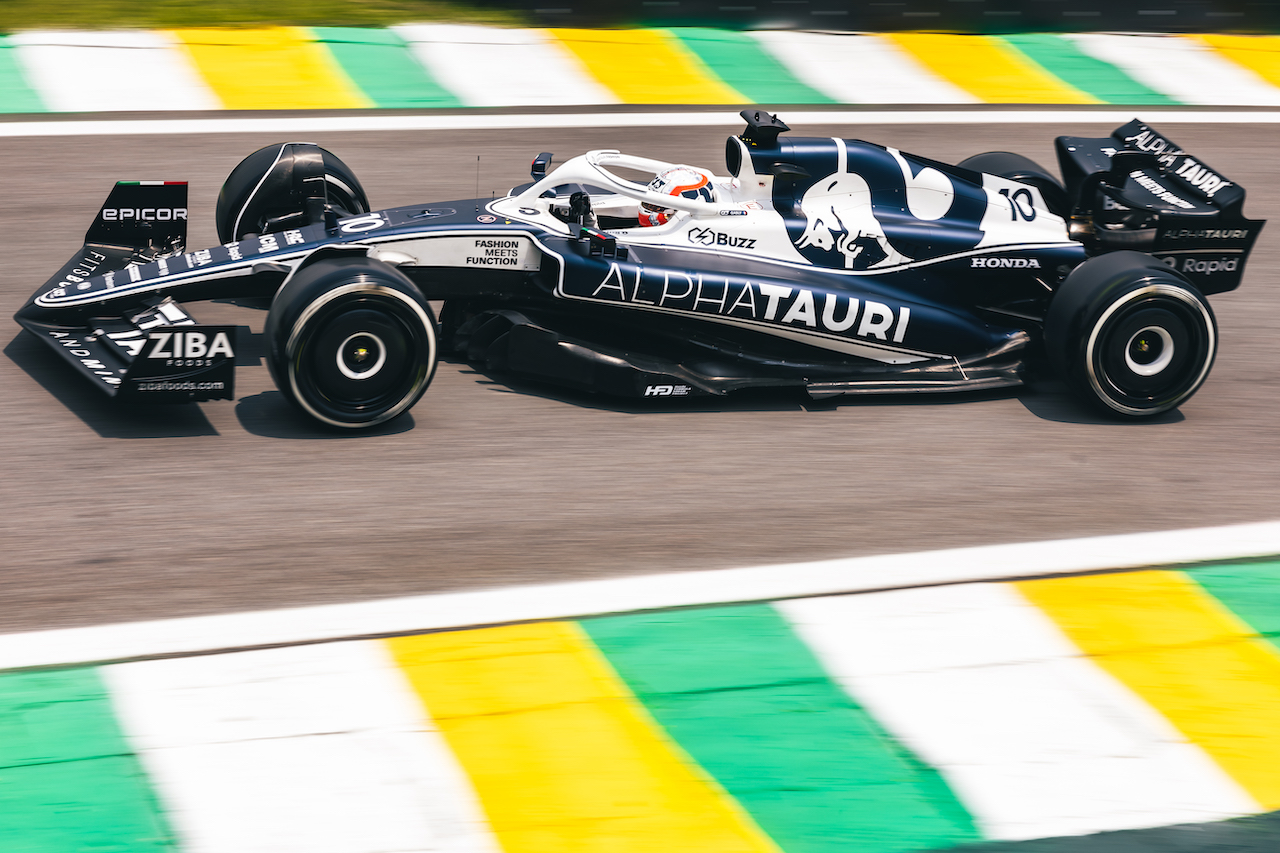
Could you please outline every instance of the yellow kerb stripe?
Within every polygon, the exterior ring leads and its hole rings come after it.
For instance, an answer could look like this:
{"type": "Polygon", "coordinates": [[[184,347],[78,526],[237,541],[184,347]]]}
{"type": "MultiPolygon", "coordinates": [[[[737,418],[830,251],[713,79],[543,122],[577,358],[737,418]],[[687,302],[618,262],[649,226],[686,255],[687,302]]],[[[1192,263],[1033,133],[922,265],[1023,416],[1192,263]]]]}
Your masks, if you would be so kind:
{"type": "Polygon", "coordinates": [[[892,41],[937,75],[989,103],[1097,104],[1099,100],[1050,74],[1002,40],[994,37],[921,33],[899,33],[880,36],[892,41]]]}
{"type": "Polygon", "coordinates": [[[1252,71],[1273,85],[1280,85],[1280,36],[1218,35],[1201,35],[1200,39],[1230,61],[1252,71]]]}
{"type": "Polygon", "coordinates": [[[745,97],[723,82],[691,51],[669,32],[658,30],[613,30],[554,29],[547,31],[583,63],[591,75],[608,88],[624,103],[715,104],[737,104],[750,102],[745,97]]]}
{"type": "Polygon", "coordinates": [[[1083,651],[1162,714],[1191,741],[1202,748],[1266,810],[1280,809],[1280,668],[1280,654],[1190,579],[1179,572],[1148,571],[1018,583],[1018,589],[1051,617],[1083,651]]]}
{"type": "Polygon", "coordinates": [[[668,851],[778,851],[732,799],[671,743],[575,623],[551,623],[467,631],[387,640],[389,648],[470,777],[505,853],[560,851],[612,853],[668,851]]]}
{"type": "Polygon", "coordinates": [[[173,31],[173,35],[183,44],[202,76],[229,109],[365,108],[375,106],[355,85],[324,46],[315,42],[309,29],[298,27],[274,27],[259,29],[186,29],[173,31]]]}

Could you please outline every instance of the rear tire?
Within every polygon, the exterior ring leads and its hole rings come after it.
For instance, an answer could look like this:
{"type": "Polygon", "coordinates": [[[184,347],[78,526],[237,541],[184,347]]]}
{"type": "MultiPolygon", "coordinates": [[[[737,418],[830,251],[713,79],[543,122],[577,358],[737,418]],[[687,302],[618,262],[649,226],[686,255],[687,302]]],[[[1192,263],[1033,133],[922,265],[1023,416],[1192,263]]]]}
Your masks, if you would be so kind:
{"type": "Polygon", "coordinates": [[[340,217],[370,212],[370,207],[366,193],[351,169],[338,157],[325,149],[305,143],[283,143],[265,147],[248,156],[234,168],[222,186],[217,202],[216,223],[219,239],[223,244],[242,240],[246,235],[267,233],[306,224],[305,200],[298,191],[294,170],[303,159],[318,152],[322,159],[326,195],[330,206],[340,217]]]}
{"type": "Polygon", "coordinates": [[[1088,260],[1066,278],[1050,305],[1044,331],[1046,353],[1058,373],[1083,397],[1111,412],[1133,418],[1150,417],[1177,408],[1199,389],[1210,372],[1217,349],[1217,324],[1211,308],[1197,289],[1174,271],[1149,256],[1134,252],[1117,252],[1088,260]]]}
{"type": "Polygon", "coordinates": [[[995,175],[1031,185],[1039,190],[1048,210],[1065,219],[1071,211],[1066,191],[1059,180],[1030,158],[1011,152],[987,152],[967,158],[959,163],[960,167],[995,175]]]}
{"type": "Polygon", "coordinates": [[[346,429],[368,428],[389,420],[408,410],[419,400],[432,379],[437,361],[437,335],[434,314],[419,290],[402,273],[383,263],[358,256],[323,259],[303,268],[277,293],[266,322],[267,362],[274,381],[285,397],[309,416],[326,425],[346,429]]]}

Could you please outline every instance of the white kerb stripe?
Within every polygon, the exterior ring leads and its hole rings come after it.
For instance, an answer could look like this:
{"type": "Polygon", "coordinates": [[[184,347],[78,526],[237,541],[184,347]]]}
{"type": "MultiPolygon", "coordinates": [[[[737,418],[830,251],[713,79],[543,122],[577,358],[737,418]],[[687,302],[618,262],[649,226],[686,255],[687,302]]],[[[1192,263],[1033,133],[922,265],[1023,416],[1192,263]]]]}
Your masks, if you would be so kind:
{"type": "Polygon", "coordinates": [[[438,25],[405,25],[391,28],[408,43],[416,59],[426,67],[439,82],[469,106],[526,106],[618,103],[617,97],[593,78],[582,63],[544,31],[494,28],[480,26],[442,24],[438,25]]]}
{"type": "Polygon", "coordinates": [[[123,728],[157,787],[186,853],[384,853],[388,851],[441,851],[445,853],[497,853],[498,848],[467,778],[381,641],[363,641],[108,666],[102,669],[123,728]]]}
{"type": "Polygon", "coordinates": [[[753,601],[1002,578],[1080,573],[1101,570],[1280,555],[1280,521],[1219,527],[887,555],[757,567],[695,571],[416,596],[367,602],[169,619],[145,622],[0,635],[0,669],[126,660],[140,657],[422,631],[519,621],[570,618],[589,615],[736,601],[753,601]]]}
{"type": "Polygon", "coordinates": [[[1116,66],[1141,83],[1186,104],[1215,105],[1280,105],[1280,91],[1253,72],[1231,62],[1196,40],[1178,36],[1095,34],[1070,34],[1065,37],[1090,56],[1116,66]]]}
{"type": "Polygon", "coordinates": [[[1046,616],[1007,585],[973,584],[947,587],[782,602],[777,605],[833,677],[887,729],[942,773],[989,838],[1013,840],[1218,820],[1262,810],[1258,805],[1197,747],[1186,742],[1158,714],[1078,651],[1046,616]]]}
{"type": "Polygon", "coordinates": [[[981,102],[975,96],[934,74],[892,43],[875,35],[811,33],[779,30],[750,33],[767,51],[786,66],[798,79],[839,102],[857,104],[960,104],[981,102]]]}
{"type": "Polygon", "coordinates": [[[49,32],[31,31],[11,35],[9,39],[31,83],[52,110],[80,112],[178,110],[221,110],[221,101],[201,77],[178,43],[161,31],[114,32],[49,32]]]}

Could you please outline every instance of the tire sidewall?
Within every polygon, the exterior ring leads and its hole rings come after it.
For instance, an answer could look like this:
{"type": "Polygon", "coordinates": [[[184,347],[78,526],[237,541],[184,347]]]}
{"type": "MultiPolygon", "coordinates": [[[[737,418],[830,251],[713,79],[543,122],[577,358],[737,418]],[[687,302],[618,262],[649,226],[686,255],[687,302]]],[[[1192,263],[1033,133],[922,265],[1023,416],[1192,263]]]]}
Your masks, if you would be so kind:
{"type": "Polygon", "coordinates": [[[439,340],[434,314],[418,289],[400,271],[380,262],[360,256],[319,260],[298,271],[276,294],[264,330],[269,371],[278,389],[308,416],[328,426],[346,429],[367,428],[387,421],[410,409],[420,398],[432,381],[438,360],[439,340]],[[408,330],[418,367],[411,372],[412,381],[387,405],[368,412],[346,410],[340,403],[327,403],[314,381],[305,374],[310,347],[321,333],[341,315],[355,311],[385,311],[408,330]]]}
{"type": "Polygon", "coordinates": [[[1128,291],[1106,308],[1091,327],[1084,354],[1087,381],[1099,399],[1121,414],[1139,416],[1157,414],[1174,408],[1190,397],[1203,384],[1213,366],[1217,343],[1216,323],[1205,301],[1184,287],[1163,282],[1153,281],[1144,286],[1128,291]],[[1189,355],[1191,372],[1151,407],[1126,405],[1117,395],[1125,393],[1101,362],[1108,356],[1102,350],[1106,336],[1114,330],[1111,326],[1117,317],[1123,317],[1129,308],[1153,300],[1173,300],[1203,326],[1190,328],[1186,345],[1194,347],[1189,355]]]}
{"type": "Polygon", "coordinates": [[[1066,218],[1070,212],[1070,205],[1065,189],[1059,180],[1036,162],[1022,155],[1011,152],[997,151],[978,154],[962,160],[958,166],[979,172],[993,175],[1033,186],[1039,191],[1047,209],[1054,214],[1066,218]]]}
{"type": "MultiPolygon", "coordinates": [[[[1046,351],[1053,369],[1078,392],[1114,414],[1130,417],[1149,417],[1174,409],[1191,397],[1204,384],[1216,358],[1218,331],[1213,311],[1198,290],[1169,267],[1147,255],[1134,252],[1119,252],[1089,260],[1068,277],[1050,306],[1044,333],[1046,351]],[[1117,376],[1107,369],[1106,360],[1116,360],[1115,340],[1112,335],[1139,312],[1147,309],[1172,315],[1185,325],[1185,339],[1174,345],[1192,348],[1184,365],[1173,363],[1171,369],[1187,373],[1181,381],[1171,375],[1172,386],[1151,397],[1132,394],[1124,387],[1138,381],[1131,376],[1117,376]]],[[[1157,334],[1175,337],[1167,328],[1157,334]]],[[[1159,322],[1151,328],[1162,329],[1159,322]]]]}
{"type": "MultiPolygon", "coordinates": [[[[281,189],[277,186],[266,186],[267,180],[283,158],[291,156],[290,143],[277,143],[258,150],[244,158],[229,174],[219,193],[215,214],[215,223],[220,242],[225,244],[242,240],[247,233],[256,233],[258,220],[268,213],[293,206],[290,189],[281,189]],[[282,192],[286,198],[277,198],[282,192]]],[[[332,152],[320,147],[330,200],[351,215],[369,212],[370,206],[364,189],[350,168],[332,152]]]]}

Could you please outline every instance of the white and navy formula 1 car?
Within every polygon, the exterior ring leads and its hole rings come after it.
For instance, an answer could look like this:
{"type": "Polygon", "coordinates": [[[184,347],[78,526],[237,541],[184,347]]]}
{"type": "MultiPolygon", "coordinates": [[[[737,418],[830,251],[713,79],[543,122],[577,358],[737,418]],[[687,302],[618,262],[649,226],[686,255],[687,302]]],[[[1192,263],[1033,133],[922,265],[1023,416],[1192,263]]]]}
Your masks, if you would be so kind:
{"type": "Polygon", "coordinates": [[[118,183],[89,230],[83,248],[18,311],[16,319],[107,394],[153,402],[232,398],[236,328],[199,325],[187,310],[193,300],[255,297],[271,301],[265,328],[268,367],[282,393],[311,417],[333,427],[356,428],[382,423],[414,406],[430,383],[440,352],[455,352],[490,369],[604,394],[637,397],[720,395],[750,387],[795,386],[815,395],[967,390],[1018,385],[1038,353],[1085,398],[1120,416],[1147,417],[1178,407],[1205,382],[1217,349],[1217,326],[1205,295],[1236,289],[1263,222],[1243,218],[1244,189],[1136,119],[1105,138],[1057,138],[1062,182],[1023,156],[994,151],[951,166],[860,140],[790,136],[786,125],[763,111],[745,110],[746,130],[726,141],[726,175],[606,150],[589,151],[548,172],[550,153],[533,160],[533,180],[501,198],[442,202],[372,211],[359,181],[335,155],[308,143],[274,144],[247,157],[224,183],[216,211],[220,246],[191,252],[186,249],[186,184],[118,183]],[[444,301],[439,322],[428,301],[444,301]]]}

